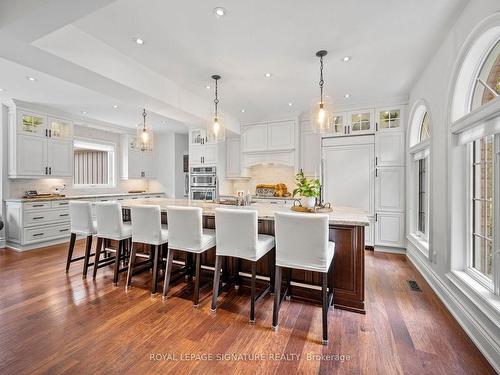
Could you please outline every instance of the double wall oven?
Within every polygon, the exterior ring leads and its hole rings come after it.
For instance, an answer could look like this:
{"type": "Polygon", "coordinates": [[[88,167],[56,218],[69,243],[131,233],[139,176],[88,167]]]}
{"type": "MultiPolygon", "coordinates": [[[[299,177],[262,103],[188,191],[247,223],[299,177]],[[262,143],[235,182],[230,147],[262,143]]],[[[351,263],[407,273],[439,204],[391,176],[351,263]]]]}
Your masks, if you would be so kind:
{"type": "Polygon", "coordinates": [[[210,167],[192,167],[190,170],[190,199],[195,200],[201,200],[212,201],[217,199],[218,192],[217,183],[217,179],[216,166],[210,167]]]}

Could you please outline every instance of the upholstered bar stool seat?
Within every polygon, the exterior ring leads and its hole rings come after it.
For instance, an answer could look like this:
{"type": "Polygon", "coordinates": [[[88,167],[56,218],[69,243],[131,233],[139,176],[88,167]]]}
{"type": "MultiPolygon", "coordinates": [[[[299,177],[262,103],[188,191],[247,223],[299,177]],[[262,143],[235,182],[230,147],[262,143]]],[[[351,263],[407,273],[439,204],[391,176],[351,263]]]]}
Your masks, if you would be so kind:
{"type": "MultiPolygon", "coordinates": [[[[307,270],[322,273],[322,291],[323,309],[322,313],[323,327],[323,345],[328,344],[328,335],[327,314],[333,298],[333,277],[328,278],[328,273],[332,265],[335,251],[335,243],[329,240],[328,220],[329,216],[325,214],[314,214],[280,213],[276,212],[275,217],[276,255],[275,296],[273,314],[273,329],[277,330],[279,321],[279,311],[283,298],[281,294],[282,268],[307,270]]],[[[290,283],[290,273],[289,273],[286,290],[284,295],[288,295],[288,287],[290,283]]]]}
{"type": "MultiPolygon", "coordinates": [[[[212,311],[216,310],[217,301],[219,289],[222,257],[226,256],[240,259],[244,259],[252,262],[251,296],[250,319],[251,324],[255,322],[255,302],[263,296],[271,289],[272,282],[257,298],[255,294],[256,274],[257,262],[272,249],[274,248],[275,241],[273,236],[258,234],[258,219],[256,210],[247,210],[218,208],[215,209],[216,231],[216,254],[215,271],[213,287],[212,306],[212,311]]],[[[239,271],[239,267],[237,267],[237,274],[239,271]]]]}
{"type": "Polygon", "coordinates": [[[158,268],[160,259],[162,255],[162,246],[168,242],[168,228],[161,226],[161,213],[160,206],[154,205],[143,205],[141,206],[134,206],[131,208],[132,242],[132,247],[130,255],[127,279],[126,288],[130,286],[132,277],[136,266],[141,268],[152,266],[153,270],[151,293],[156,294],[157,288],[158,268]],[[142,252],[137,252],[137,243],[152,245],[152,248],[149,254],[142,252]],[[136,257],[147,258],[148,260],[136,265],[136,262],[136,257]]]}
{"type": "Polygon", "coordinates": [[[193,296],[193,306],[197,307],[199,303],[200,273],[201,265],[201,254],[208,250],[212,249],[216,245],[215,232],[213,229],[204,229],[202,226],[202,208],[196,207],[168,206],[167,210],[168,234],[169,238],[168,245],[168,253],[165,272],[163,295],[164,300],[167,297],[172,269],[174,250],[177,250],[195,254],[196,259],[195,264],[195,288],[193,296]]]}
{"type": "Polygon", "coordinates": [[[90,257],[96,255],[91,252],[92,238],[97,232],[97,224],[92,218],[92,206],[91,202],[83,201],[70,201],[69,203],[70,219],[71,233],[66,265],[66,273],[69,272],[70,264],[75,261],[84,260],[83,272],[82,274],[83,278],[86,278],[88,267],[94,263],[89,263],[90,257]],[[86,247],[84,256],[73,258],[73,253],[77,235],[78,236],[86,236],[86,247]]]}
{"type": "Polygon", "coordinates": [[[127,270],[127,268],[120,268],[120,261],[125,259],[125,250],[127,243],[131,240],[132,234],[132,226],[123,222],[121,204],[114,202],[99,202],[95,204],[95,212],[97,224],[97,229],[98,245],[96,251],[94,266],[93,277],[96,278],[97,269],[110,264],[114,260],[114,269],[113,284],[117,286],[119,273],[127,270]],[[101,261],[100,258],[103,241],[107,242],[110,240],[118,241],[118,249],[104,248],[107,251],[116,253],[113,259],[106,258],[101,261]]]}

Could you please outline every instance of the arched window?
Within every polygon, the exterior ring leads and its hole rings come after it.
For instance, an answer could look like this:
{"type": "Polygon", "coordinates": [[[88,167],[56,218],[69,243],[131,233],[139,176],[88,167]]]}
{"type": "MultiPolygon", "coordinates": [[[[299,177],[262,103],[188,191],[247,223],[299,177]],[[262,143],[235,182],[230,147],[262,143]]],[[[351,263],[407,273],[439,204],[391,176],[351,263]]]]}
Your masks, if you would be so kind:
{"type": "Polygon", "coordinates": [[[498,180],[500,173],[500,97],[500,13],[492,16],[479,26],[464,46],[457,74],[451,109],[451,131],[457,141],[452,144],[451,167],[452,172],[451,195],[458,199],[452,199],[452,256],[455,260],[451,267],[466,271],[468,275],[491,291],[500,294],[500,262],[498,251],[500,240],[500,222],[494,219],[500,217],[500,202],[498,180]]]}
{"type": "Polygon", "coordinates": [[[430,152],[431,124],[430,115],[427,105],[424,100],[419,100],[414,105],[411,114],[409,138],[409,145],[410,161],[408,166],[409,174],[409,195],[410,199],[409,220],[409,239],[425,256],[429,256],[429,241],[430,201],[429,197],[430,187],[430,152]]]}

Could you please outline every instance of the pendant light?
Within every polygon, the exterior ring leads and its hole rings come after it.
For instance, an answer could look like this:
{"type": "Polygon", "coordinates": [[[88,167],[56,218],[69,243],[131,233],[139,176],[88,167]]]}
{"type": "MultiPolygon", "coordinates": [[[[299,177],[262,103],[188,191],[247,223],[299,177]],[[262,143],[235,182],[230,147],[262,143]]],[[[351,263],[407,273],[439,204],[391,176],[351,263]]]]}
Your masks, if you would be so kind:
{"type": "Polygon", "coordinates": [[[144,108],[142,113],[143,119],[143,123],[137,126],[137,146],[139,150],[144,151],[153,151],[153,133],[151,129],[146,127],[146,118],[147,114],[144,108]]]}
{"type": "Polygon", "coordinates": [[[218,111],[218,106],[219,102],[218,95],[218,81],[222,77],[219,75],[212,75],[211,79],[214,79],[215,83],[215,90],[214,109],[214,113],[212,118],[208,126],[208,137],[210,141],[215,142],[225,142],[225,127],[222,119],[218,111]]]}
{"type": "Polygon", "coordinates": [[[316,55],[320,60],[320,78],[319,82],[320,92],[320,96],[319,101],[315,101],[311,114],[312,115],[311,122],[312,127],[316,133],[327,133],[333,131],[333,120],[329,97],[326,96],[323,91],[324,82],[323,73],[323,57],[327,55],[327,50],[321,50],[316,53],[316,55]]]}

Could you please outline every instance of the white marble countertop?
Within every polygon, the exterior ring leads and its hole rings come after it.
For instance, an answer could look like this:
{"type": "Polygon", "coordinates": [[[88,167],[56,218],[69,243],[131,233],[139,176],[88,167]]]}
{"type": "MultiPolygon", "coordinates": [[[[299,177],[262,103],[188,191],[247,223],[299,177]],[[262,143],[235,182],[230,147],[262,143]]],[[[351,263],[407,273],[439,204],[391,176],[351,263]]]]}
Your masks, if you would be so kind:
{"type": "Polygon", "coordinates": [[[146,192],[142,193],[111,193],[97,194],[75,195],[71,195],[59,197],[35,198],[11,198],[3,200],[9,202],[22,202],[45,201],[63,200],[86,199],[100,198],[111,197],[116,197],[120,196],[126,197],[130,196],[131,197],[139,196],[161,194],[165,194],[162,192],[146,192]]]}
{"type": "MultiPolygon", "coordinates": [[[[215,216],[215,208],[251,209],[257,210],[259,219],[274,220],[274,212],[292,212],[291,209],[292,204],[281,204],[262,202],[254,203],[248,206],[241,207],[201,201],[163,198],[154,198],[152,199],[143,199],[125,200],[121,202],[122,207],[128,208],[135,205],[159,205],[162,211],[166,212],[168,206],[181,206],[202,207],[204,216],[215,216]]],[[[329,213],[329,224],[360,226],[368,226],[370,222],[365,211],[359,209],[348,207],[333,207],[333,212],[329,213]]],[[[315,215],[313,212],[311,215],[315,215]]]]}

